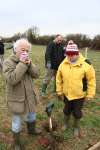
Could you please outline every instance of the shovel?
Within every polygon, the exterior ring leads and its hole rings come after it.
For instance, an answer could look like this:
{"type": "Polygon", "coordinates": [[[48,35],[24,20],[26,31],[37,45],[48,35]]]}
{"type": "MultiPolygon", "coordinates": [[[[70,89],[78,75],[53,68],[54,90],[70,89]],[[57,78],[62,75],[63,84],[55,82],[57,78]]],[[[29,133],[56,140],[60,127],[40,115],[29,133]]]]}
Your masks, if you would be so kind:
{"type": "Polygon", "coordinates": [[[53,125],[52,126],[52,121],[51,114],[54,107],[54,103],[50,102],[46,107],[46,110],[45,110],[47,114],[47,115],[49,118],[49,130],[52,131],[53,125]]]}

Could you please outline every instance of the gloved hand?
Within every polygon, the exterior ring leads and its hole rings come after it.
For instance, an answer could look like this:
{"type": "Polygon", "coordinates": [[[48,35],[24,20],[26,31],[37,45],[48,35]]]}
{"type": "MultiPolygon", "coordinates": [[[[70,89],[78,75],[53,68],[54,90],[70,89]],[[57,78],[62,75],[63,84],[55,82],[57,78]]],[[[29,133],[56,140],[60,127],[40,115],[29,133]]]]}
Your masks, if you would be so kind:
{"type": "Polygon", "coordinates": [[[20,57],[20,61],[25,62],[23,61],[28,61],[29,59],[28,53],[26,52],[22,52],[24,53],[21,53],[20,57]]]}
{"type": "Polygon", "coordinates": [[[20,61],[26,64],[30,64],[31,61],[29,60],[29,56],[27,52],[22,52],[24,53],[21,53],[20,57],[20,61]]]}
{"type": "Polygon", "coordinates": [[[51,69],[51,64],[48,60],[46,67],[47,66],[48,69],[51,69]]]}
{"type": "Polygon", "coordinates": [[[93,98],[89,97],[87,97],[83,100],[85,101],[85,105],[86,105],[90,104],[93,100],[93,98]]]}

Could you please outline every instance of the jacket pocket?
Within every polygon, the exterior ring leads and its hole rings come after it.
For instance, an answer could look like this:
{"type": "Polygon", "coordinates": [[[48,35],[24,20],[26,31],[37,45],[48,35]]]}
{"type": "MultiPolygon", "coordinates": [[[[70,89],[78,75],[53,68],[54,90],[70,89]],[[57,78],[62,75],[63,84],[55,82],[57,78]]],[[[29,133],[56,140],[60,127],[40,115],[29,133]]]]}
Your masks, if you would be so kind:
{"type": "Polygon", "coordinates": [[[24,108],[25,110],[25,106],[24,102],[19,102],[21,103],[17,102],[8,102],[7,105],[8,103],[8,108],[10,112],[15,113],[23,113],[25,111],[24,108]]]}

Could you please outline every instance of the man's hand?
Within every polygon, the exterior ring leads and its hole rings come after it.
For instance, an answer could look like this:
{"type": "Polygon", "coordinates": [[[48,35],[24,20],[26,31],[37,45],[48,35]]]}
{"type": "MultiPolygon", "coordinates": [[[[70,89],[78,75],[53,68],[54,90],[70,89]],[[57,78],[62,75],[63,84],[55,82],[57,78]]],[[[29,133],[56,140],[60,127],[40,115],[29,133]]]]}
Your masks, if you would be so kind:
{"type": "Polygon", "coordinates": [[[30,65],[31,61],[32,60],[26,60],[25,63],[26,64],[30,65]]]}
{"type": "Polygon", "coordinates": [[[85,101],[85,105],[86,105],[92,102],[93,100],[93,98],[89,97],[87,97],[83,100],[85,101]]]}
{"type": "Polygon", "coordinates": [[[91,97],[85,97],[85,100],[88,101],[92,101],[94,99],[91,97]]]}
{"type": "Polygon", "coordinates": [[[20,60],[22,63],[30,65],[31,61],[32,60],[20,60]]]}
{"type": "Polygon", "coordinates": [[[60,100],[64,101],[64,95],[58,95],[58,100],[60,100]]]}
{"type": "Polygon", "coordinates": [[[51,67],[51,63],[48,61],[46,66],[47,66],[48,69],[52,68],[51,67]]]}
{"type": "Polygon", "coordinates": [[[29,58],[28,53],[24,52],[20,55],[20,61],[24,63],[25,64],[30,64],[31,62],[31,60],[29,58]]]}

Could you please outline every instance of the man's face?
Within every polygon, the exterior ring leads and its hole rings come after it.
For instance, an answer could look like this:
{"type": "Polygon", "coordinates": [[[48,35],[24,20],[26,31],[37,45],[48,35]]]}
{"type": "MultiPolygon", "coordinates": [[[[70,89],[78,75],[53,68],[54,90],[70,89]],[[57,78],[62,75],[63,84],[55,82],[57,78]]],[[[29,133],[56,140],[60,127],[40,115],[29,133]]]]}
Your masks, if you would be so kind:
{"type": "Polygon", "coordinates": [[[19,59],[21,55],[21,54],[25,52],[26,53],[28,53],[30,49],[30,46],[27,44],[29,43],[21,42],[16,49],[16,55],[19,59]]]}
{"type": "Polygon", "coordinates": [[[59,35],[59,37],[58,35],[55,39],[55,42],[58,44],[62,43],[63,39],[63,37],[59,35]]]}

